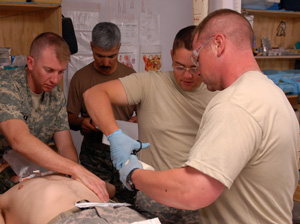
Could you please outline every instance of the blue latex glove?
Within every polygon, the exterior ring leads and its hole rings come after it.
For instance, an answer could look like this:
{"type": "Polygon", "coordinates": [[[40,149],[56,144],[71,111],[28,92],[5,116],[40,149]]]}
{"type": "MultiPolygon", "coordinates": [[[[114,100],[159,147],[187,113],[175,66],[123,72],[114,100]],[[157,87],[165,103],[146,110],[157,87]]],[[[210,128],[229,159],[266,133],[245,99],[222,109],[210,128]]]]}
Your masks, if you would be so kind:
{"type": "MultiPolygon", "coordinates": [[[[128,136],[120,129],[118,129],[110,135],[107,138],[110,143],[110,145],[111,159],[113,164],[116,168],[119,171],[129,158],[134,149],[139,149],[140,147],[140,142],[137,141],[128,136]]],[[[150,143],[142,143],[142,149],[144,149],[150,146],[150,143]]]]}
{"type": "Polygon", "coordinates": [[[128,190],[133,191],[127,184],[126,180],[129,173],[134,169],[143,169],[143,167],[141,163],[135,155],[131,155],[127,164],[126,164],[119,170],[120,178],[120,179],[123,184],[128,190]]]}

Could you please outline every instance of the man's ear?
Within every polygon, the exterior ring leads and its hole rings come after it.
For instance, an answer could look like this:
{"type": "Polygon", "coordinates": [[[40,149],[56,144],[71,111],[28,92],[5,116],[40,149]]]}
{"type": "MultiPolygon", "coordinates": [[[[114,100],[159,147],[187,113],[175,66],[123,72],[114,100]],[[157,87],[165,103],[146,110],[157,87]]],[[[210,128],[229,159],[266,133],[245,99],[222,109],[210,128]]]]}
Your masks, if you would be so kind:
{"type": "Polygon", "coordinates": [[[217,54],[218,57],[222,55],[224,51],[225,47],[225,36],[220,34],[221,35],[216,35],[215,40],[214,40],[216,48],[217,54]]]}
{"type": "Polygon", "coordinates": [[[173,63],[173,59],[174,53],[173,55],[174,51],[172,50],[170,50],[170,53],[172,61],[173,63]]]}
{"type": "Polygon", "coordinates": [[[34,58],[32,56],[28,56],[27,59],[27,65],[29,70],[32,70],[34,66],[34,58]]]}

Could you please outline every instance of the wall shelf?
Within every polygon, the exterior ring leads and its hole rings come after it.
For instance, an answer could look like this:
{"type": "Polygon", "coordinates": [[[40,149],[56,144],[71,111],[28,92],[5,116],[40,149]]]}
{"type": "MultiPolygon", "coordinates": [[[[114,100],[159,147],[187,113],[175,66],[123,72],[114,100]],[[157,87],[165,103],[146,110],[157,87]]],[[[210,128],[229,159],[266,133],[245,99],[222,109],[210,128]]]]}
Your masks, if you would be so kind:
{"type": "Polygon", "coordinates": [[[262,59],[300,59],[300,55],[296,55],[294,56],[255,56],[255,57],[257,60],[262,59]]]}
{"type": "Polygon", "coordinates": [[[11,55],[28,55],[31,42],[37,35],[43,32],[53,32],[62,35],[62,26],[61,9],[60,5],[56,4],[27,3],[26,3],[0,2],[0,47],[11,47],[11,55]]]}
{"type": "Polygon", "coordinates": [[[256,15],[271,17],[287,17],[294,18],[299,17],[300,19],[300,12],[289,11],[271,10],[264,10],[246,9],[242,9],[249,14],[256,15]]]}
{"type": "MultiPolygon", "coordinates": [[[[41,33],[46,32],[52,32],[56,33],[62,37],[62,25],[61,6],[58,4],[32,3],[24,3],[4,2],[0,2],[0,47],[11,47],[11,56],[20,55],[28,55],[29,53],[31,43],[36,36],[41,33]]],[[[63,83],[62,78],[60,85],[63,90],[63,83]]]]}
{"type": "Polygon", "coordinates": [[[0,2],[0,7],[6,7],[8,9],[17,9],[26,10],[37,9],[52,8],[56,8],[61,5],[57,4],[51,4],[41,3],[37,3],[23,2],[25,3],[17,2],[0,2]]]}
{"type": "MultiPolygon", "coordinates": [[[[285,49],[294,49],[295,42],[299,41],[300,33],[300,12],[280,11],[263,10],[243,9],[244,14],[254,15],[253,26],[254,33],[256,37],[256,47],[259,48],[261,47],[261,39],[264,37],[270,37],[271,43],[272,48],[278,48],[282,47],[285,49]],[[278,36],[277,34],[279,25],[281,21],[285,21],[286,27],[285,36],[278,36]]],[[[256,56],[257,61],[259,65],[262,70],[269,69],[284,70],[289,69],[293,69],[295,65],[295,60],[300,59],[300,55],[290,55],[288,56],[256,56]]]]}

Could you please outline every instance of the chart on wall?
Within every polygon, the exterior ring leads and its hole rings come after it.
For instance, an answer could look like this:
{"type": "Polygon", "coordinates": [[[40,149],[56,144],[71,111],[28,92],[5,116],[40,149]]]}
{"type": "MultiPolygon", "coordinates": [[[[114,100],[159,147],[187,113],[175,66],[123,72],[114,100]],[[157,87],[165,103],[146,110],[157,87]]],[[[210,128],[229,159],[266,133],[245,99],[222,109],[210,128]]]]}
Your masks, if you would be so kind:
{"type": "MultiPolygon", "coordinates": [[[[138,72],[154,70],[159,70],[161,67],[161,50],[159,53],[156,45],[160,45],[160,16],[152,12],[152,0],[110,0],[110,11],[111,21],[116,24],[117,24],[121,31],[121,40],[122,44],[119,55],[119,60],[120,62],[132,67],[138,72]],[[150,62],[159,61],[159,66],[145,66],[145,62],[141,56],[143,54],[150,62]],[[149,51],[154,51],[156,54],[155,58],[151,59],[152,55],[151,54],[147,55],[149,51]],[[146,54],[140,51],[146,48],[147,50],[146,54]]],[[[150,65],[151,63],[146,64],[150,65]]]]}
{"type": "Polygon", "coordinates": [[[118,61],[124,64],[129,67],[133,68],[136,71],[138,71],[138,52],[138,48],[134,46],[128,46],[122,45],[120,49],[118,57],[118,61]]]}

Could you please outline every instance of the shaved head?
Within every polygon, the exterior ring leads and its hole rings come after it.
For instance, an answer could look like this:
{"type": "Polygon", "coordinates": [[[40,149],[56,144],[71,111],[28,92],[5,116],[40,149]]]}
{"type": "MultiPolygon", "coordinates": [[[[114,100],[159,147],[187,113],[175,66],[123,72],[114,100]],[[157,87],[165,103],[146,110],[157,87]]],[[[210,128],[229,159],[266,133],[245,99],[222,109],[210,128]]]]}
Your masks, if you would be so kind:
{"type": "Polygon", "coordinates": [[[68,45],[62,37],[54,33],[48,32],[39,35],[34,39],[31,45],[30,52],[30,56],[31,56],[37,60],[39,59],[40,55],[41,52],[47,47],[52,47],[55,51],[57,59],[58,59],[63,62],[68,62],[70,58],[70,50],[68,45]]]}
{"type": "Polygon", "coordinates": [[[242,49],[247,48],[252,48],[253,45],[254,35],[251,25],[247,19],[244,16],[237,12],[229,9],[222,9],[214,11],[210,14],[197,26],[195,30],[194,35],[198,34],[198,39],[207,39],[214,36],[219,33],[224,34],[226,38],[230,40],[238,47],[242,49]]]}

